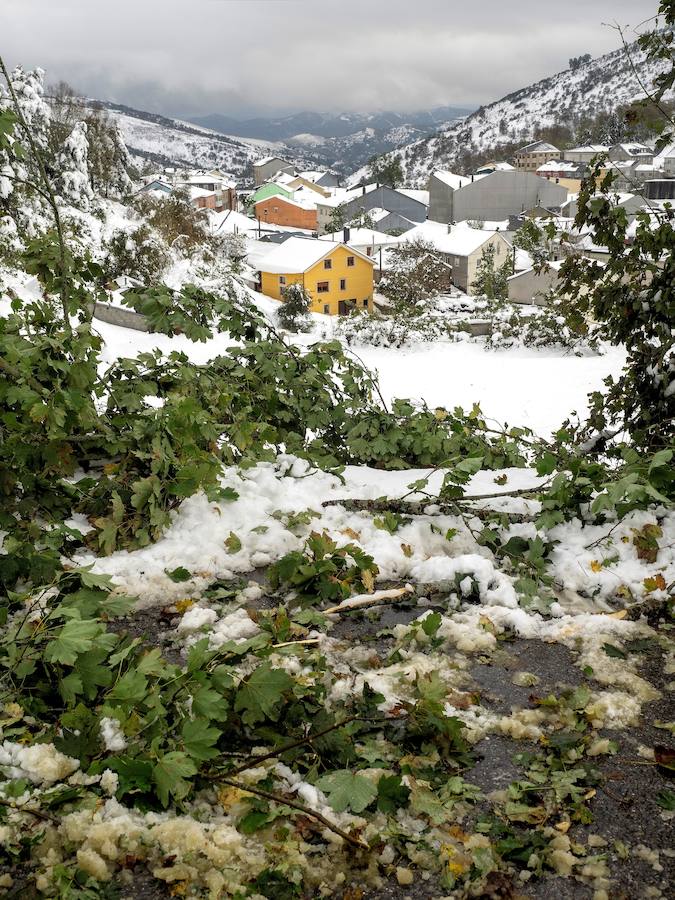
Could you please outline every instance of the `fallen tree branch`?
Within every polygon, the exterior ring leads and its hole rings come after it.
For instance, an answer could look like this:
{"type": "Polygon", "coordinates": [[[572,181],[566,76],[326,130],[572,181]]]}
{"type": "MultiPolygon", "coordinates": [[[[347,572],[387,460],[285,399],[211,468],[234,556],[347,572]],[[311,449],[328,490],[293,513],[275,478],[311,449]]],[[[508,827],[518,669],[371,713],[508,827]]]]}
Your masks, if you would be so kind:
{"type": "Polygon", "coordinates": [[[219,781],[243,791],[283,805],[288,806],[301,812],[306,815],[319,821],[328,829],[339,836],[350,845],[356,849],[363,850],[370,850],[369,846],[363,841],[354,837],[329,820],[320,813],[294,800],[290,800],[283,796],[228,778],[220,777],[219,781]]]}
{"type": "MultiPolygon", "coordinates": [[[[421,501],[407,501],[395,499],[387,500],[364,500],[356,498],[350,498],[330,500],[322,502],[323,507],[339,505],[350,511],[363,511],[376,513],[383,512],[390,512],[413,516],[428,515],[425,511],[430,506],[437,507],[439,514],[459,515],[458,506],[468,498],[464,497],[450,502],[439,502],[433,499],[421,501]]],[[[484,519],[496,512],[506,517],[509,523],[518,523],[534,521],[538,516],[521,513],[510,513],[467,505],[465,511],[480,519],[484,519]]],[[[494,497],[505,496],[517,496],[514,492],[510,494],[495,494],[494,497]]],[[[530,493],[534,489],[523,489],[522,493],[530,493]]],[[[485,495],[472,498],[474,499],[488,499],[485,495]]]]}
{"type": "Polygon", "coordinates": [[[354,721],[360,720],[362,717],[355,716],[351,716],[341,721],[333,724],[320,731],[307,735],[304,737],[288,743],[274,750],[262,755],[248,755],[246,763],[239,766],[228,773],[228,776],[236,776],[243,772],[255,767],[260,763],[279,756],[288,751],[312,742],[317,739],[354,721]]]}
{"type": "Polygon", "coordinates": [[[407,594],[414,593],[414,589],[409,583],[403,588],[393,589],[377,591],[371,594],[356,595],[343,601],[339,604],[322,611],[324,615],[329,615],[339,613],[358,608],[362,608],[379,604],[381,602],[395,600],[407,594]]]}
{"type": "Polygon", "coordinates": [[[320,642],[320,638],[311,638],[300,640],[290,641],[274,644],[272,645],[272,649],[282,648],[299,645],[303,646],[316,644],[320,642]]]}
{"type": "Polygon", "coordinates": [[[0,799],[0,806],[1,806],[19,813],[29,814],[44,821],[48,821],[53,824],[58,825],[60,821],[54,816],[41,810],[34,809],[27,807],[20,807],[13,804],[4,799],[0,799]]]}

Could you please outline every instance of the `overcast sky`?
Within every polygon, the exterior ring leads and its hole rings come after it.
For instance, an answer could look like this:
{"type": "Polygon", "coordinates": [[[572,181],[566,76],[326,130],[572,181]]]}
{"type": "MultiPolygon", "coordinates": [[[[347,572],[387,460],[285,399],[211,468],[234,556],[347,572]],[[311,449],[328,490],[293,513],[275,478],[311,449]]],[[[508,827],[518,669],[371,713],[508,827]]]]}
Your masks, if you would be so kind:
{"type": "Polygon", "coordinates": [[[618,34],[602,23],[616,22],[633,27],[656,12],[657,0],[516,0],[484,0],[477,2],[459,0],[0,0],[0,51],[11,65],[43,66],[48,82],[64,79],[84,94],[178,117],[215,112],[243,117],[306,110],[327,111],[411,110],[443,105],[478,106],[567,67],[568,57],[588,52],[595,56],[619,46],[618,34]]]}

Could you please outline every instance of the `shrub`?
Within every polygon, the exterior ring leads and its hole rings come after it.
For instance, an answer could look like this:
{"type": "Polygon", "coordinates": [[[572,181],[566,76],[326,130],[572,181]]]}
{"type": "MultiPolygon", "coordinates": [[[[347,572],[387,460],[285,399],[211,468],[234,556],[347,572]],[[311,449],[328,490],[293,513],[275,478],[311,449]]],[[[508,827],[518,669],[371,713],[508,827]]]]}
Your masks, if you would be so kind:
{"type": "Polygon", "coordinates": [[[292,332],[306,331],[310,328],[309,312],[311,304],[311,296],[302,284],[295,283],[286,287],[283,292],[283,300],[277,312],[278,321],[283,328],[292,332]]]}

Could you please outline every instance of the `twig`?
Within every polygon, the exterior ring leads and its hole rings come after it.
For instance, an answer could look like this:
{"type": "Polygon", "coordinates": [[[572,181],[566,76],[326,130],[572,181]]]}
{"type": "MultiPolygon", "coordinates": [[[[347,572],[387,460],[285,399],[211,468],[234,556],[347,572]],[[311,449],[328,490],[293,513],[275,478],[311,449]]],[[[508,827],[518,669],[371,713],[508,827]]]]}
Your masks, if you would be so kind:
{"type": "Polygon", "coordinates": [[[369,594],[357,595],[343,601],[339,604],[322,611],[324,615],[329,615],[339,613],[358,608],[362,608],[375,605],[385,601],[398,599],[404,595],[414,593],[414,588],[408,584],[405,587],[396,589],[382,590],[369,594]]]}
{"type": "Polygon", "coordinates": [[[274,750],[259,756],[248,755],[246,764],[241,765],[227,774],[229,776],[235,776],[256,766],[260,763],[279,756],[288,751],[313,741],[347,724],[360,719],[358,716],[351,716],[341,721],[333,724],[320,731],[308,735],[303,738],[288,743],[274,750]]]}
{"type": "Polygon", "coordinates": [[[3,799],[0,799],[0,805],[16,812],[28,814],[45,821],[48,821],[54,824],[58,824],[58,819],[50,814],[42,811],[27,807],[19,807],[3,799]]]}
{"type": "Polygon", "coordinates": [[[271,645],[273,649],[283,648],[292,646],[301,645],[300,646],[316,644],[320,642],[320,638],[313,638],[311,639],[306,639],[293,641],[289,641],[271,645]]]}
{"type": "Polygon", "coordinates": [[[329,820],[320,813],[296,801],[288,799],[280,795],[228,778],[220,778],[219,781],[243,791],[283,805],[288,806],[301,812],[306,815],[319,821],[328,829],[339,836],[350,845],[356,849],[363,850],[369,850],[368,844],[354,837],[329,820]]]}

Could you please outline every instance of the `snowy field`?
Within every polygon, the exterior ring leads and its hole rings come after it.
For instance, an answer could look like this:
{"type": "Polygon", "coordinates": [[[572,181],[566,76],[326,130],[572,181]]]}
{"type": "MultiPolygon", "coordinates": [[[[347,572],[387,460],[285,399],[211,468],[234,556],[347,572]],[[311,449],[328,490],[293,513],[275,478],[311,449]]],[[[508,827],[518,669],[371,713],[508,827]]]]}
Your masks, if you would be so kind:
{"type": "Polygon", "coordinates": [[[556,429],[573,410],[582,415],[587,411],[587,394],[602,387],[603,378],[620,371],[624,360],[624,351],[613,349],[604,356],[577,357],[559,352],[523,349],[503,351],[488,351],[480,344],[466,341],[458,343],[437,342],[409,349],[359,348],[358,355],[379,378],[383,396],[388,401],[396,397],[424,400],[430,407],[441,406],[449,409],[460,406],[467,410],[478,402],[486,416],[511,425],[527,426],[544,438],[556,429]]]}

